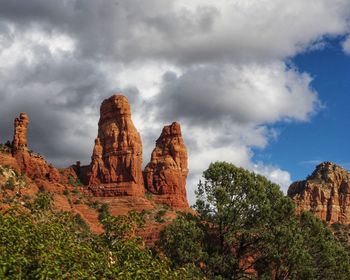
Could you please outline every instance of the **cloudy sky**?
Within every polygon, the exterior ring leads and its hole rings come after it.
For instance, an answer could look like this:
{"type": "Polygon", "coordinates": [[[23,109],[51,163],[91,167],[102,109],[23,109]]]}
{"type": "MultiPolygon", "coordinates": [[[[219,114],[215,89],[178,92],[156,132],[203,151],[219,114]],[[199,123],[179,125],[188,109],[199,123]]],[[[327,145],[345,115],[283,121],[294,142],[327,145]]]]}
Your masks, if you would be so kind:
{"type": "Polygon", "coordinates": [[[263,174],[280,184],[284,191],[293,180],[303,178],[319,161],[330,160],[349,166],[349,111],[346,106],[350,101],[350,0],[217,0],[213,1],[115,0],[0,0],[0,141],[4,142],[12,137],[13,119],[20,111],[26,111],[30,117],[29,140],[30,148],[42,154],[51,162],[61,167],[69,165],[77,160],[88,163],[97,129],[99,106],[102,100],[116,92],[123,92],[131,103],[134,122],[141,134],[144,147],[144,164],[149,161],[151,151],[163,125],[176,121],[181,122],[184,138],[190,154],[189,198],[193,202],[193,192],[201,173],[212,161],[224,160],[263,174]]]}

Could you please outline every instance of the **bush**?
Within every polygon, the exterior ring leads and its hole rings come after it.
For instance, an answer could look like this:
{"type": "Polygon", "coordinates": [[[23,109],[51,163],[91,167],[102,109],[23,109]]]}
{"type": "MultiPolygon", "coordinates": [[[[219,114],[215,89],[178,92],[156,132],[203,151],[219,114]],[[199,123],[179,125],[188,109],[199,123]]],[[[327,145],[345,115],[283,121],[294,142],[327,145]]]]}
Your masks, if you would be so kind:
{"type": "Polygon", "coordinates": [[[14,191],[16,187],[16,182],[14,178],[12,177],[10,177],[5,184],[5,189],[8,189],[14,191]]]}
{"type": "Polygon", "coordinates": [[[102,222],[108,217],[109,217],[109,208],[108,204],[104,203],[103,204],[102,203],[98,209],[99,215],[99,221],[102,222]]]}
{"type": "Polygon", "coordinates": [[[50,209],[52,205],[53,199],[52,195],[50,193],[42,192],[38,192],[36,197],[34,201],[33,210],[46,211],[50,209]]]}
{"type": "Polygon", "coordinates": [[[166,210],[164,209],[160,209],[162,210],[159,210],[155,216],[155,220],[159,223],[163,223],[165,222],[164,218],[163,218],[166,212],[166,210]]]}
{"type": "Polygon", "coordinates": [[[83,185],[79,179],[80,178],[74,179],[71,175],[70,177],[69,175],[68,180],[69,185],[71,185],[76,187],[83,186],[83,185]]]}

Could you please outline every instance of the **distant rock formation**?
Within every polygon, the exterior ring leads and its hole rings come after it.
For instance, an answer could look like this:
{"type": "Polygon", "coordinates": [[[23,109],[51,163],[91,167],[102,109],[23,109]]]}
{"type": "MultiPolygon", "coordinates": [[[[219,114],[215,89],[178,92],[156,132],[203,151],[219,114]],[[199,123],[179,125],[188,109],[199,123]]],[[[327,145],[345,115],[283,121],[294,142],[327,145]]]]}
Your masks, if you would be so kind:
{"type": "Polygon", "coordinates": [[[310,211],[323,220],[332,223],[350,224],[350,173],[342,167],[330,162],[324,162],[317,166],[315,170],[306,180],[293,183],[288,190],[288,196],[292,198],[295,202],[297,207],[297,211],[310,211]]]}
{"type": "Polygon", "coordinates": [[[12,144],[12,154],[14,158],[15,158],[22,173],[26,173],[28,177],[35,179],[43,179],[51,181],[60,181],[60,174],[58,170],[51,165],[48,164],[43,157],[28,150],[27,137],[27,127],[29,123],[29,119],[26,113],[21,112],[19,118],[15,118],[14,125],[14,134],[12,144]]]}
{"type": "Polygon", "coordinates": [[[131,119],[131,113],[130,106],[126,97],[121,95],[115,95],[103,101],[100,110],[100,119],[98,125],[98,136],[96,139],[91,159],[92,159],[87,175],[87,182],[94,194],[98,196],[104,196],[127,195],[140,196],[144,195],[144,187],[142,173],[142,147],[141,138],[134,125],[131,119]]]}
{"type": "Polygon", "coordinates": [[[144,169],[145,185],[149,192],[155,195],[154,198],[159,202],[168,204],[173,207],[178,208],[188,207],[188,204],[186,194],[186,180],[188,173],[188,160],[187,151],[182,137],[180,125],[176,122],[164,127],[160,136],[156,142],[156,146],[153,151],[151,156],[151,160],[144,169]]]}

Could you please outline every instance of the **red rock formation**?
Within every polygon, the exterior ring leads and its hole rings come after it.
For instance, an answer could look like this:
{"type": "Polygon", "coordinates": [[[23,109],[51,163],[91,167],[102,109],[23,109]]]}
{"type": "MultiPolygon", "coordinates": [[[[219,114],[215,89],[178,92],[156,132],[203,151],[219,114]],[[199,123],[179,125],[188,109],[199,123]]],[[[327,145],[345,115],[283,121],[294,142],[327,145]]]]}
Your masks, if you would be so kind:
{"type": "Polygon", "coordinates": [[[46,179],[52,181],[60,181],[60,175],[57,169],[47,163],[43,157],[37,154],[28,151],[27,138],[27,128],[29,121],[27,114],[22,112],[19,118],[16,118],[14,122],[14,135],[12,143],[12,155],[16,160],[22,173],[26,174],[31,178],[37,178],[46,179]]]}
{"type": "Polygon", "coordinates": [[[110,196],[127,195],[140,196],[144,195],[143,179],[142,174],[142,145],[140,136],[135,127],[131,119],[131,113],[130,106],[126,97],[119,95],[115,95],[103,101],[100,110],[100,116],[98,134],[92,154],[92,159],[87,176],[87,182],[91,187],[91,189],[96,196],[110,196]]]}
{"type": "Polygon", "coordinates": [[[188,161],[187,152],[181,133],[181,129],[178,123],[175,122],[170,125],[164,127],[160,136],[156,142],[156,146],[151,155],[151,160],[147,165],[144,171],[145,182],[147,190],[153,194],[154,194],[154,199],[159,202],[164,203],[176,208],[187,208],[188,204],[186,194],[186,180],[188,172],[188,161]]]}
{"type": "Polygon", "coordinates": [[[288,195],[295,201],[298,212],[303,211],[310,211],[320,218],[330,223],[350,224],[350,173],[341,167],[330,162],[324,162],[317,166],[315,171],[306,180],[293,183],[288,190],[288,195]]]}
{"type": "Polygon", "coordinates": [[[14,153],[19,150],[28,150],[27,141],[27,128],[29,121],[27,114],[25,112],[21,112],[19,118],[15,118],[14,125],[14,135],[12,143],[12,149],[13,153],[14,153]]]}

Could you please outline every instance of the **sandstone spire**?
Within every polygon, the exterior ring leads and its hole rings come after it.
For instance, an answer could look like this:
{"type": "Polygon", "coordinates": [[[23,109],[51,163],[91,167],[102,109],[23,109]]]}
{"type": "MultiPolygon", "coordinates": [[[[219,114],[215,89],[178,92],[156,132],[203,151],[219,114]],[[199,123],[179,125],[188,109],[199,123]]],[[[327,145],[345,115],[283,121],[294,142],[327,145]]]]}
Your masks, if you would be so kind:
{"type": "Polygon", "coordinates": [[[126,97],[121,95],[115,95],[102,102],[100,109],[100,119],[98,125],[98,136],[95,141],[91,162],[88,174],[88,183],[91,187],[92,191],[97,195],[113,196],[116,195],[144,195],[142,171],[142,145],[140,136],[135,127],[131,119],[131,113],[130,106],[126,97]]]}
{"type": "Polygon", "coordinates": [[[170,125],[164,127],[160,136],[156,142],[156,146],[151,155],[151,160],[147,165],[144,171],[145,182],[147,190],[156,196],[153,197],[160,202],[168,204],[173,207],[178,208],[186,208],[188,205],[186,194],[186,180],[188,172],[188,160],[187,151],[182,137],[180,123],[175,122],[170,125]]]}
{"type": "Polygon", "coordinates": [[[26,174],[30,177],[34,179],[45,179],[51,181],[60,181],[60,176],[59,171],[51,165],[47,163],[43,157],[38,154],[29,151],[27,141],[27,127],[29,123],[29,119],[26,113],[21,112],[19,118],[15,118],[14,125],[14,134],[12,144],[12,154],[16,160],[22,172],[26,174]]]}
{"type": "Polygon", "coordinates": [[[27,114],[24,112],[20,113],[20,114],[19,118],[15,118],[14,125],[14,133],[12,145],[12,149],[13,153],[14,153],[19,150],[26,150],[28,149],[27,140],[27,128],[29,121],[27,114]]]}

